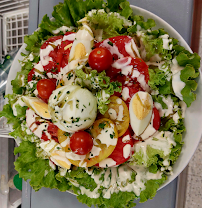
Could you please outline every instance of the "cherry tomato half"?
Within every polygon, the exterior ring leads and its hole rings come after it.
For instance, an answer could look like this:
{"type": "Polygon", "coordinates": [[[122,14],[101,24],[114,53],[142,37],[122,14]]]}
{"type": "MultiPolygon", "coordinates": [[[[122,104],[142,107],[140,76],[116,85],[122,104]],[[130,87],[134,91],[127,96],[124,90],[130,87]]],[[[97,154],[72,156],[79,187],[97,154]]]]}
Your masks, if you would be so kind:
{"type": "Polygon", "coordinates": [[[85,154],[89,153],[93,146],[93,140],[90,134],[84,131],[80,131],[75,133],[71,136],[70,141],[70,147],[73,152],[79,155],[87,155],[85,154]]]}
{"type": "Polygon", "coordinates": [[[112,55],[108,49],[104,48],[96,48],[90,53],[89,58],[89,64],[91,67],[91,68],[95,69],[99,72],[105,70],[107,70],[111,65],[113,61],[113,59],[112,55]]]}
{"type": "Polygon", "coordinates": [[[53,81],[52,81],[48,79],[42,79],[38,81],[37,84],[37,88],[39,96],[44,99],[48,99],[52,93],[52,91],[56,89],[56,87],[53,81]]]}

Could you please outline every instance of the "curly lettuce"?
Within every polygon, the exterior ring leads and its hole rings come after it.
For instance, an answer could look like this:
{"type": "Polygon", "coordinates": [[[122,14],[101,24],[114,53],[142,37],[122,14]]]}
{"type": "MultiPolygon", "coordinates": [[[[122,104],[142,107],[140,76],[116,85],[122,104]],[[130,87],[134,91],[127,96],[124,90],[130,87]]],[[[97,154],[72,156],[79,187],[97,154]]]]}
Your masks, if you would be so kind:
{"type": "Polygon", "coordinates": [[[90,73],[86,73],[81,69],[77,69],[76,72],[77,79],[76,80],[76,84],[80,85],[81,87],[85,87],[92,91],[97,99],[98,104],[98,108],[101,114],[105,114],[105,113],[108,109],[108,105],[110,102],[110,96],[114,94],[114,92],[121,92],[121,83],[117,82],[110,82],[110,78],[107,76],[106,75],[105,71],[103,71],[100,73],[99,73],[95,70],[90,71],[90,73]]]}

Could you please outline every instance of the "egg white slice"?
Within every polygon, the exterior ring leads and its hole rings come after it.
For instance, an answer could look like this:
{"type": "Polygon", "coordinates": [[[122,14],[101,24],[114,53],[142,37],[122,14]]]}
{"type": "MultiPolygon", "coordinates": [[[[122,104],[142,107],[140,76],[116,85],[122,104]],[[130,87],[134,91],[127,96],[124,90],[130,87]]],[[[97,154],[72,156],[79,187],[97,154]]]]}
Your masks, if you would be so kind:
{"type": "Polygon", "coordinates": [[[36,114],[43,118],[47,119],[51,119],[51,118],[48,108],[48,104],[46,103],[42,100],[36,97],[22,96],[23,101],[25,102],[27,106],[33,110],[36,114]]]}
{"type": "Polygon", "coordinates": [[[130,123],[133,130],[136,136],[139,136],[145,130],[149,123],[151,119],[153,106],[153,101],[151,96],[149,93],[141,91],[140,91],[133,95],[129,105],[130,123]]]}
{"type": "Polygon", "coordinates": [[[93,33],[89,26],[87,25],[85,25],[81,27],[76,34],[75,40],[72,45],[70,52],[69,59],[69,70],[75,69],[78,65],[81,65],[86,63],[89,55],[92,50],[94,39],[93,33]]]}

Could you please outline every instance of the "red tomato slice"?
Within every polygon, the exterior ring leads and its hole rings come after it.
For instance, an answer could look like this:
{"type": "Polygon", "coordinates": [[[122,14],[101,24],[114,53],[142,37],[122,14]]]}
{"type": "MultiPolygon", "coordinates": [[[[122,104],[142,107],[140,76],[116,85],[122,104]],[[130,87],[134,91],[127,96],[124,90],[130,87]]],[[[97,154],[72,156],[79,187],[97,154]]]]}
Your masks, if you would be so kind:
{"type": "Polygon", "coordinates": [[[134,84],[128,85],[130,84],[123,86],[122,87],[122,92],[121,96],[122,94],[122,98],[128,105],[130,101],[134,94],[138,92],[139,91],[144,91],[137,82],[136,84],[134,84]]]}
{"type": "Polygon", "coordinates": [[[28,77],[27,79],[29,83],[31,81],[33,80],[33,77],[35,73],[35,69],[34,68],[29,72],[28,77]]]}
{"type": "Polygon", "coordinates": [[[67,46],[74,42],[74,40],[68,40],[68,37],[70,35],[74,33],[75,32],[66,32],[63,38],[67,39],[67,40],[62,41],[61,45],[58,48],[56,61],[59,69],[60,69],[60,67],[64,68],[68,63],[69,56],[71,48],[71,46],[69,47],[65,47],[67,46]]]}
{"type": "Polygon", "coordinates": [[[61,35],[57,36],[54,36],[48,39],[48,41],[47,39],[45,43],[43,43],[43,46],[42,44],[41,49],[45,49],[49,44],[53,43],[57,40],[61,39],[64,37],[61,35]]]}
{"type": "MultiPolygon", "coordinates": [[[[50,122],[48,125],[47,132],[51,135],[51,139],[53,139],[58,143],[59,143],[58,139],[57,134],[58,127],[52,123],[50,122]]],[[[49,139],[45,132],[43,132],[42,135],[41,140],[48,141],[49,139]]]]}
{"type": "MultiPolygon", "coordinates": [[[[50,139],[48,137],[41,127],[39,127],[42,123],[44,126],[44,120],[43,122],[36,119],[38,116],[34,111],[29,108],[26,111],[26,121],[28,126],[32,132],[42,140],[47,141],[50,139]]],[[[51,136],[51,139],[54,139],[57,143],[58,141],[57,135],[58,127],[51,122],[50,121],[46,121],[45,125],[47,125],[47,134],[48,132],[51,136]]]]}
{"type": "Polygon", "coordinates": [[[153,126],[157,131],[159,129],[161,121],[159,112],[156,107],[153,107],[153,112],[154,116],[153,121],[153,126]]]}
{"type": "MultiPolygon", "coordinates": [[[[124,134],[124,135],[118,138],[118,141],[116,146],[114,150],[110,156],[107,158],[111,158],[117,164],[113,165],[113,166],[117,165],[116,166],[121,164],[125,162],[130,158],[132,153],[133,141],[129,130],[127,130],[124,134]]],[[[96,165],[100,167],[100,163],[96,165]]],[[[111,165],[109,163],[108,167],[112,166],[111,165]]]]}
{"type": "Polygon", "coordinates": [[[125,80],[137,82],[137,78],[141,75],[144,75],[144,79],[146,83],[148,83],[149,77],[148,67],[144,61],[142,59],[138,58],[126,57],[124,57],[117,60],[113,63],[111,68],[106,71],[107,76],[108,76],[111,78],[117,78],[121,73],[123,77],[126,76],[125,80]]]}
{"type": "MultiPolygon", "coordinates": [[[[132,43],[131,42],[133,41],[132,37],[128,36],[118,36],[110,38],[103,40],[103,41],[96,44],[95,45],[96,49],[98,47],[106,48],[110,51],[113,56],[114,60],[128,56],[132,56],[127,52],[127,45],[132,43]]],[[[131,46],[130,47],[131,49],[131,46]]],[[[134,56],[135,58],[135,55],[134,56]]]]}
{"type": "Polygon", "coordinates": [[[68,60],[71,47],[68,47],[65,49],[66,46],[72,43],[73,43],[74,40],[68,40],[62,41],[60,45],[56,46],[53,45],[54,42],[61,39],[68,39],[68,36],[72,34],[74,32],[66,32],[66,33],[63,37],[62,35],[49,38],[41,47],[41,49],[45,49],[48,45],[51,45],[54,49],[49,53],[49,57],[53,58],[52,59],[47,65],[43,66],[44,70],[48,72],[46,73],[56,74],[59,72],[61,67],[63,68],[68,64],[68,60]]]}

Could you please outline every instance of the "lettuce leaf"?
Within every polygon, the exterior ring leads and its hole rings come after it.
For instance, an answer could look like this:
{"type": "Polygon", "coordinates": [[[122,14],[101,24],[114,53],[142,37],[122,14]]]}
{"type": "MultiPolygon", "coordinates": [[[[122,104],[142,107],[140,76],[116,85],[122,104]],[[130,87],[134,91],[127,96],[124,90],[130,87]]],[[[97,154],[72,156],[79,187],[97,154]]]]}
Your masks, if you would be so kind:
{"type": "Polygon", "coordinates": [[[3,106],[3,109],[0,113],[0,117],[2,117],[3,116],[7,118],[7,122],[8,124],[12,124],[12,125],[14,129],[18,128],[21,124],[21,121],[17,117],[13,115],[13,111],[11,105],[12,104],[7,104],[3,106]]]}
{"type": "Polygon", "coordinates": [[[43,187],[51,188],[56,188],[60,190],[60,191],[64,191],[69,190],[71,186],[67,183],[67,181],[63,176],[63,180],[57,180],[58,177],[56,177],[57,172],[51,169],[49,165],[49,160],[45,160],[41,158],[36,157],[36,148],[35,144],[28,141],[22,141],[19,147],[15,148],[14,153],[15,155],[19,153],[20,153],[20,155],[17,159],[14,164],[15,165],[15,169],[19,172],[19,177],[24,179],[25,181],[31,178],[30,183],[30,184],[36,192],[37,191],[43,187]],[[64,180],[66,180],[66,183],[64,183],[64,180]],[[64,186],[65,184],[65,188],[64,190],[64,186]]]}
{"type": "Polygon", "coordinates": [[[190,53],[189,51],[185,50],[185,48],[179,45],[177,45],[173,47],[175,51],[175,55],[177,56],[176,58],[178,62],[179,65],[182,66],[186,66],[187,64],[191,64],[196,70],[199,69],[200,65],[200,59],[201,59],[199,55],[196,53],[190,53]]]}
{"type": "Polygon", "coordinates": [[[149,199],[153,199],[155,197],[156,193],[160,186],[162,184],[167,180],[167,176],[166,175],[162,175],[162,178],[157,180],[148,180],[145,184],[146,187],[145,190],[141,191],[140,198],[140,203],[144,203],[145,202],[149,199]]]}
{"type": "Polygon", "coordinates": [[[108,7],[109,11],[114,12],[120,13],[119,14],[127,19],[133,14],[133,12],[130,6],[130,3],[128,1],[124,0],[118,0],[112,1],[108,0],[107,3],[107,9],[108,7]]]}
{"type": "Polygon", "coordinates": [[[134,193],[130,192],[119,192],[117,193],[113,193],[110,198],[111,199],[106,199],[102,197],[100,197],[96,199],[90,198],[86,195],[78,195],[77,197],[80,202],[83,203],[87,204],[90,207],[94,205],[97,205],[97,207],[102,208],[126,208],[124,207],[130,208],[134,207],[136,204],[135,202],[134,204],[134,199],[137,198],[134,193]]]}
{"type": "Polygon", "coordinates": [[[87,15],[87,18],[90,22],[90,27],[93,28],[98,29],[102,29],[103,31],[103,33],[102,38],[105,39],[123,34],[124,32],[126,32],[121,30],[125,27],[123,26],[124,22],[123,19],[118,18],[117,16],[113,14],[109,15],[107,13],[101,12],[97,12],[90,16],[87,15]]]}
{"type": "Polygon", "coordinates": [[[158,69],[160,68],[149,68],[149,74],[150,78],[148,82],[149,86],[154,90],[158,90],[159,92],[159,94],[164,94],[164,95],[168,94],[172,94],[173,90],[172,89],[172,85],[171,80],[167,81],[168,73],[164,72],[165,71],[158,69]]]}
{"type": "Polygon", "coordinates": [[[136,33],[138,30],[138,26],[139,26],[146,31],[146,30],[151,29],[151,28],[156,26],[156,24],[154,20],[152,19],[147,19],[147,21],[144,21],[144,17],[143,16],[135,15],[133,17],[133,21],[135,21],[135,24],[133,25],[129,28],[128,27],[128,32],[131,33],[136,33]]]}
{"type": "Polygon", "coordinates": [[[106,75],[105,71],[103,71],[100,73],[99,73],[95,70],[90,71],[89,73],[85,73],[82,69],[77,69],[76,72],[77,79],[76,80],[76,84],[80,85],[81,87],[85,87],[92,91],[96,98],[97,98],[98,106],[98,110],[99,110],[101,114],[103,114],[108,110],[108,106],[107,106],[110,102],[110,96],[114,94],[114,92],[121,92],[121,83],[117,82],[110,82],[110,78],[107,76],[106,75]]]}
{"type": "Polygon", "coordinates": [[[185,87],[182,89],[181,93],[183,97],[183,100],[187,105],[188,108],[191,104],[196,98],[196,94],[192,92],[195,91],[197,88],[197,82],[193,79],[196,78],[198,76],[198,72],[196,72],[193,66],[189,64],[187,64],[185,68],[181,71],[180,79],[185,83],[185,87]]]}

